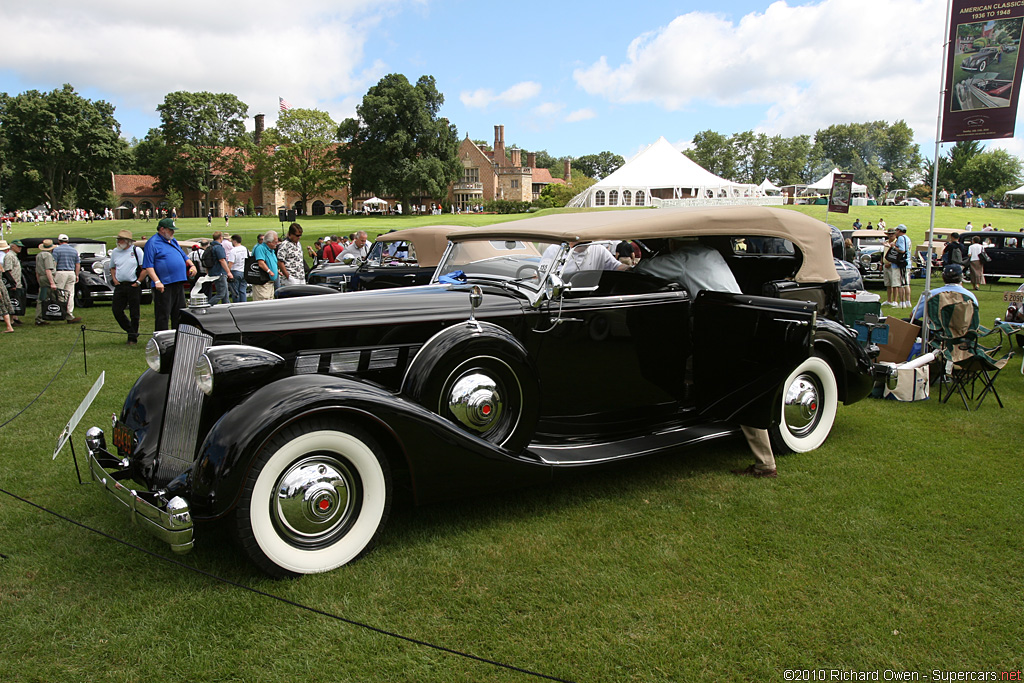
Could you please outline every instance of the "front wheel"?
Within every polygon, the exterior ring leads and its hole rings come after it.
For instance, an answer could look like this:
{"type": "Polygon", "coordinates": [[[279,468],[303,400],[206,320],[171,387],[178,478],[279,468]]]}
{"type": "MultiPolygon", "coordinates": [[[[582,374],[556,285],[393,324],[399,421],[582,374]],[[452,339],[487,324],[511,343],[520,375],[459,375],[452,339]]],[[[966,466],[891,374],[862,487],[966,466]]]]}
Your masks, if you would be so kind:
{"type": "Polygon", "coordinates": [[[329,571],[358,558],[372,546],[387,518],[391,501],[391,484],[389,468],[379,446],[365,431],[347,422],[323,419],[303,422],[287,428],[268,442],[256,457],[246,478],[240,501],[235,511],[234,532],[243,550],[262,569],[273,576],[284,577],[329,571]]]}
{"type": "Polygon", "coordinates": [[[780,418],[779,423],[769,428],[773,446],[778,452],[807,452],[818,448],[827,438],[834,423],[838,405],[838,386],[831,366],[824,359],[812,355],[793,371],[784,383],[780,418]]]}

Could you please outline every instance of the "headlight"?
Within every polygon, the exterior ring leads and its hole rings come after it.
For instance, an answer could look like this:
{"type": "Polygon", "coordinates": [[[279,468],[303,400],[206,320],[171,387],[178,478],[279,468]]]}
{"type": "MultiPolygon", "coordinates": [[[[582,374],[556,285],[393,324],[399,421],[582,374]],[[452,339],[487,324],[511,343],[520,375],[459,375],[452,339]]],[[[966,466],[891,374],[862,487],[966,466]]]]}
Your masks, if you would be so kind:
{"type": "Polygon", "coordinates": [[[218,393],[255,388],[266,382],[271,375],[283,368],[285,361],[281,356],[261,348],[243,345],[222,345],[208,348],[199,358],[194,367],[193,375],[199,388],[208,395],[212,395],[215,386],[218,393]]]}
{"type": "Polygon", "coordinates": [[[92,272],[98,275],[103,275],[105,270],[105,263],[102,261],[98,261],[93,264],[92,268],[92,272]]]}
{"type": "Polygon", "coordinates": [[[871,258],[869,254],[862,254],[859,258],[860,263],[865,266],[870,266],[871,258]]]}
{"type": "Polygon", "coordinates": [[[176,332],[172,330],[156,331],[146,346],[146,361],[150,368],[157,372],[169,372],[171,368],[175,344],[176,332]]]}
{"type": "Polygon", "coordinates": [[[205,354],[200,356],[195,365],[194,370],[194,376],[199,389],[208,395],[212,395],[214,383],[214,371],[210,360],[205,354]]]}

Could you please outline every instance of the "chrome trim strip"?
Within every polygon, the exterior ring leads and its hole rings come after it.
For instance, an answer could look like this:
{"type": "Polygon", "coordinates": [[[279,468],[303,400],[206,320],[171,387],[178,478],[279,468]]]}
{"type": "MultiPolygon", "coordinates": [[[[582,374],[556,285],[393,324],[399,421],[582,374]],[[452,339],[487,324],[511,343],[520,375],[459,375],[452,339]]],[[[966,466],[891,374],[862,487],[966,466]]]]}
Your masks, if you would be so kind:
{"type": "Polygon", "coordinates": [[[169,481],[186,471],[193,463],[196,451],[200,419],[205,396],[194,379],[193,371],[197,359],[212,343],[212,338],[191,325],[183,324],[177,329],[173,366],[170,379],[159,449],[157,477],[162,480],[169,481]]]}
{"type": "MultiPolygon", "coordinates": [[[[661,446],[609,457],[580,460],[549,460],[538,454],[536,450],[528,447],[528,450],[538,457],[544,464],[555,465],[585,465],[643,456],[658,452],[680,447],[688,446],[733,435],[738,432],[731,428],[683,441],[669,446],[661,446]]],[[[543,450],[553,450],[561,448],[557,446],[545,446],[543,450]]],[[[563,448],[577,448],[592,447],[594,445],[562,447],[563,448]]]]}

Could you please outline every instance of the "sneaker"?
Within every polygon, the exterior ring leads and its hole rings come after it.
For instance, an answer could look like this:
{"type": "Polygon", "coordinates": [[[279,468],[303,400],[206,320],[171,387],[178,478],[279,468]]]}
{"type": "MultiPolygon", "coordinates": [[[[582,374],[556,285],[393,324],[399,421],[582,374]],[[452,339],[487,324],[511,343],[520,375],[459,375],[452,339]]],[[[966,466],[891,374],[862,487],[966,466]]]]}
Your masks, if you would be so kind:
{"type": "Polygon", "coordinates": [[[73,324],[82,322],[82,318],[77,316],[74,317],[66,320],[67,325],[68,324],[73,324]]]}
{"type": "Polygon", "coordinates": [[[35,320],[35,325],[40,326],[49,325],[48,321],[39,320],[35,320]]]}
{"type": "Polygon", "coordinates": [[[777,478],[777,470],[773,469],[769,470],[757,469],[755,465],[751,465],[744,469],[732,470],[732,473],[743,476],[749,476],[757,478],[777,478]]]}

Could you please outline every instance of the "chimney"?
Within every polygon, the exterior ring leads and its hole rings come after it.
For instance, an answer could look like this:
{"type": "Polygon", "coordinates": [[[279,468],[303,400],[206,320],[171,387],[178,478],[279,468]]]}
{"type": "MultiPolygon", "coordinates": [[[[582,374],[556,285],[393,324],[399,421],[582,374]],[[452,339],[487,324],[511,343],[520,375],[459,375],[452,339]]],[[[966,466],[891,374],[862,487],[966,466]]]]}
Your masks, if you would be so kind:
{"type": "Polygon", "coordinates": [[[511,162],[513,167],[521,167],[521,150],[515,147],[511,148],[511,162]]]}
{"type": "Polygon", "coordinates": [[[254,116],[255,118],[254,141],[256,145],[260,144],[262,134],[264,130],[265,120],[265,114],[259,113],[254,116]]]}
{"type": "Polygon", "coordinates": [[[571,158],[566,158],[564,162],[564,169],[563,178],[566,183],[569,184],[571,183],[571,158]]]}
{"type": "Polygon", "coordinates": [[[503,166],[507,165],[505,154],[504,141],[504,125],[496,125],[495,128],[494,153],[494,164],[498,166],[503,166]]]}
{"type": "Polygon", "coordinates": [[[536,168],[536,153],[527,153],[527,166],[531,168],[536,168]]]}

